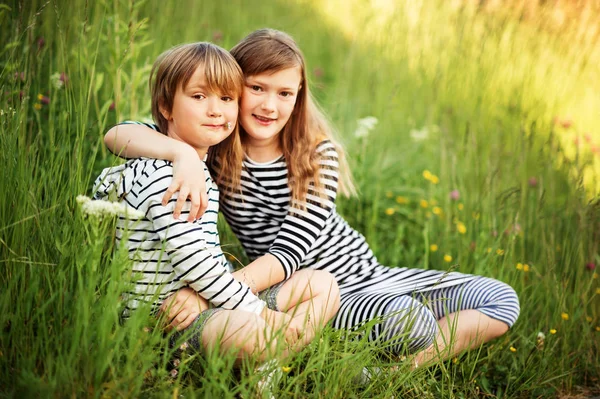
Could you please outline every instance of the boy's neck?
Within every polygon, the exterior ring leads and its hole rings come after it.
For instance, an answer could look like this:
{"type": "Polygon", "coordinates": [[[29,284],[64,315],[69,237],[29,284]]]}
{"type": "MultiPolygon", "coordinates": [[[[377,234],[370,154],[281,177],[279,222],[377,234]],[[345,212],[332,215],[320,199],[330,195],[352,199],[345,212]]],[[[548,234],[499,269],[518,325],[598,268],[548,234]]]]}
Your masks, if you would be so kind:
{"type": "Polygon", "coordinates": [[[197,153],[200,159],[204,160],[208,150],[208,147],[202,148],[196,147],[184,141],[179,137],[175,134],[171,134],[170,130],[167,134],[167,136],[175,140],[186,144],[194,149],[197,153]]]}

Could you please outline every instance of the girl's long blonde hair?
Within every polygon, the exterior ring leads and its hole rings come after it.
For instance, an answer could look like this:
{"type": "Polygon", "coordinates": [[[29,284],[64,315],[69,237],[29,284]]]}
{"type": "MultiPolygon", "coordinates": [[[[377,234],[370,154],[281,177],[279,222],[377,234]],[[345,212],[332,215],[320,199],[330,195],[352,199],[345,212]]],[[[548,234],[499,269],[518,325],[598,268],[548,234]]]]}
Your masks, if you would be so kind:
{"type": "MultiPolygon", "coordinates": [[[[151,107],[154,120],[163,134],[168,134],[168,122],[162,114],[161,108],[171,113],[176,92],[185,87],[199,66],[203,68],[209,90],[215,93],[226,94],[239,101],[242,93],[244,80],[240,67],[231,54],[224,49],[211,43],[203,42],[197,42],[177,46],[170,49],[161,54],[155,62],[150,75],[151,107]]],[[[210,165],[217,157],[220,161],[220,173],[216,179],[219,186],[227,188],[240,186],[241,171],[239,167],[242,163],[244,154],[237,123],[233,132],[224,140],[210,149],[207,163],[210,165]]]]}
{"type": "MultiPolygon", "coordinates": [[[[283,32],[271,29],[261,29],[251,33],[239,43],[230,51],[240,66],[245,77],[253,76],[264,73],[271,73],[294,67],[300,67],[301,73],[301,84],[294,109],[288,121],[279,136],[281,148],[288,167],[288,182],[292,195],[292,201],[305,202],[310,183],[314,182],[317,193],[321,191],[319,155],[316,151],[317,145],[325,139],[332,141],[337,150],[339,158],[339,192],[346,195],[354,194],[355,190],[352,181],[345,159],[343,148],[333,140],[333,133],[329,123],[318,107],[309,90],[304,56],[292,37],[283,32]]],[[[247,133],[240,127],[242,142],[247,133]]]]}

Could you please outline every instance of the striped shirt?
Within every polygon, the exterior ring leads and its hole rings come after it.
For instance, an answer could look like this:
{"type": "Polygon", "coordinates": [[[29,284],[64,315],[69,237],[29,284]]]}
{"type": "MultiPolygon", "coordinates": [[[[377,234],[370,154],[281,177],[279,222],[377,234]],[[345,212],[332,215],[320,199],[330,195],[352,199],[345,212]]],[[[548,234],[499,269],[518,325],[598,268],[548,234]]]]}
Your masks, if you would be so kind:
{"type": "MultiPolygon", "coordinates": [[[[208,208],[199,221],[189,222],[172,218],[177,196],[170,200],[167,206],[161,206],[162,198],[173,178],[173,168],[171,162],[145,158],[131,159],[123,165],[105,169],[97,179],[94,199],[118,198],[129,206],[146,214],[142,220],[134,221],[120,217],[117,223],[116,240],[126,246],[133,264],[132,270],[133,286],[126,294],[127,300],[124,316],[128,316],[131,311],[139,307],[141,303],[150,303],[155,311],[170,294],[188,285],[195,290],[213,306],[228,309],[237,309],[260,313],[266,304],[252,293],[248,286],[235,280],[229,271],[228,264],[221,249],[217,229],[217,221],[219,206],[219,191],[204,164],[204,170],[208,195],[208,208]]],[[[191,206],[188,199],[182,212],[182,217],[188,214],[191,206]]]]}

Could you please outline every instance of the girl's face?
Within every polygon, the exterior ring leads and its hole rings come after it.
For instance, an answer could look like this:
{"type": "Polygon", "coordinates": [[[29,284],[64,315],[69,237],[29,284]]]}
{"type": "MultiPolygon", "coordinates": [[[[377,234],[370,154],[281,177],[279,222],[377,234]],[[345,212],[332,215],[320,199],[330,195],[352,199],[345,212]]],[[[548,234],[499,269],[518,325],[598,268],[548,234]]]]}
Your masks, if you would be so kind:
{"type": "Polygon", "coordinates": [[[189,144],[200,152],[205,152],[208,148],[224,140],[234,129],[238,114],[238,106],[236,98],[225,94],[215,93],[208,89],[203,66],[199,66],[185,87],[178,87],[174,97],[171,112],[161,111],[168,123],[168,135],[189,144]]]}
{"type": "Polygon", "coordinates": [[[300,67],[294,67],[270,73],[268,72],[246,77],[240,107],[240,123],[248,135],[246,144],[262,146],[278,145],[278,135],[288,121],[294,109],[301,82],[301,72],[300,67]]]}

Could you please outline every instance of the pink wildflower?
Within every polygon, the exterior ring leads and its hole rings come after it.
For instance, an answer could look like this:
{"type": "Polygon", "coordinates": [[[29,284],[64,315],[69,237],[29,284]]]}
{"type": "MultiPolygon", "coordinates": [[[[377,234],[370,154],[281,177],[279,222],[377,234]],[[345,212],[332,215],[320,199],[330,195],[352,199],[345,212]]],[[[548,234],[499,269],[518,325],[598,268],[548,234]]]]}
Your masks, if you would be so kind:
{"type": "Polygon", "coordinates": [[[538,183],[538,182],[537,178],[532,176],[528,179],[528,183],[530,187],[537,187],[538,183]]]}
{"type": "Polygon", "coordinates": [[[37,46],[39,51],[40,50],[44,47],[46,42],[44,38],[45,37],[39,37],[37,41],[37,46]]]}
{"type": "Polygon", "coordinates": [[[456,201],[460,199],[460,193],[459,191],[455,189],[449,193],[450,200],[451,199],[455,201],[456,201]]]}
{"type": "Polygon", "coordinates": [[[65,84],[65,85],[67,84],[69,80],[68,75],[65,74],[67,73],[61,72],[60,75],[59,80],[65,84]]]}
{"type": "Polygon", "coordinates": [[[110,105],[108,109],[110,111],[114,111],[116,107],[114,100],[110,105]]]}
{"type": "Polygon", "coordinates": [[[212,38],[214,42],[220,42],[223,38],[223,32],[218,30],[216,31],[214,31],[212,35],[212,38]]]}
{"type": "Polygon", "coordinates": [[[595,270],[596,266],[595,263],[591,262],[590,262],[586,264],[586,269],[591,271],[595,270]]]}

